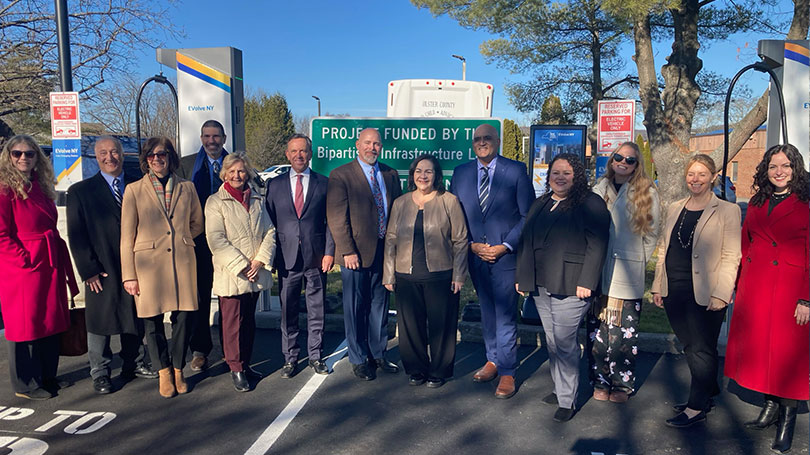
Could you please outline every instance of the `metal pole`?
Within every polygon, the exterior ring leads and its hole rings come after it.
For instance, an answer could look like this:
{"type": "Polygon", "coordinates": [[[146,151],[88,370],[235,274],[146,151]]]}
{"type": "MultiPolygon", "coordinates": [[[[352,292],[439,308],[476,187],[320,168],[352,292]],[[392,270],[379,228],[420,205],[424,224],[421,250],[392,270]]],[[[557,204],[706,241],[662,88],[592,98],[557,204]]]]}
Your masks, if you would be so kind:
{"type": "Polygon", "coordinates": [[[55,0],[55,14],[57,29],[57,36],[59,63],[59,70],[61,91],[73,91],[71,58],[70,51],[69,29],[67,9],[67,0],[55,0]]]}
{"type": "Polygon", "coordinates": [[[313,99],[317,100],[318,108],[318,115],[320,118],[321,114],[321,101],[319,97],[313,95],[312,98],[315,98],[313,99]]]}
{"type": "Polygon", "coordinates": [[[462,64],[462,80],[466,81],[466,59],[462,56],[455,54],[450,55],[454,58],[461,60],[462,64]]]}

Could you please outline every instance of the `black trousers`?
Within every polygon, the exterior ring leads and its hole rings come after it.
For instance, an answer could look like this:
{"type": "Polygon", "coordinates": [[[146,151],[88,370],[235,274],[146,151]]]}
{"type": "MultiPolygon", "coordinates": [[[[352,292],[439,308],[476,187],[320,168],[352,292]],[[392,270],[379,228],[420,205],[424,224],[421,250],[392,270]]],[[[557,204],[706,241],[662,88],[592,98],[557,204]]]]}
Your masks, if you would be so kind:
{"type": "Polygon", "coordinates": [[[55,379],[57,371],[59,358],[59,343],[60,335],[58,334],[30,341],[22,342],[8,341],[10,378],[13,389],[18,393],[27,393],[42,387],[44,382],[55,379]]]}
{"type": "Polygon", "coordinates": [[[718,337],[727,310],[713,311],[707,311],[707,307],[698,305],[695,300],[693,286],[687,288],[676,288],[670,287],[668,297],[664,297],[664,307],[670,323],[675,334],[684,346],[684,350],[691,375],[690,394],[687,404],[690,409],[700,410],[708,407],[710,398],[721,393],[718,381],[718,362],[719,358],[717,349],[718,337]]]}
{"type": "MultiPolygon", "coordinates": [[[[190,321],[190,325],[189,346],[194,356],[198,356],[207,357],[211,352],[213,345],[211,336],[210,323],[211,302],[213,279],[213,268],[212,257],[207,245],[195,247],[195,253],[197,256],[197,276],[198,310],[192,312],[192,317],[190,321]]],[[[220,342],[221,340],[221,332],[220,330],[220,342]]],[[[203,241],[206,241],[202,235],[203,241]]]]}
{"type": "Polygon", "coordinates": [[[187,331],[188,321],[192,313],[187,311],[171,311],[170,316],[172,330],[171,345],[170,349],[165,335],[163,314],[148,318],[143,318],[147,343],[147,348],[154,367],[157,362],[161,369],[172,367],[182,369],[185,363],[186,350],[188,346],[188,335],[187,331]]]}
{"type": "Polygon", "coordinates": [[[226,361],[231,371],[236,372],[244,371],[249,366],[254,344],[255,328],[255,314],[257,302],[259,295],[258,291],[234,296],[220,296],[219,299],[223,342],[222,346],[226,361]]]}
{"type": "Polygon", "coordinates": [[[453,376],[458,318],[459,294],[453,294],[450,289],[451,278],[426,281],[412,281],[403,274],[396,274],[396,303],[398,310],[397,322],[399,330],[399,340],[400,356],[407,374],[422,374],[426,376],[441,378],[448,378],[453,376]]]}

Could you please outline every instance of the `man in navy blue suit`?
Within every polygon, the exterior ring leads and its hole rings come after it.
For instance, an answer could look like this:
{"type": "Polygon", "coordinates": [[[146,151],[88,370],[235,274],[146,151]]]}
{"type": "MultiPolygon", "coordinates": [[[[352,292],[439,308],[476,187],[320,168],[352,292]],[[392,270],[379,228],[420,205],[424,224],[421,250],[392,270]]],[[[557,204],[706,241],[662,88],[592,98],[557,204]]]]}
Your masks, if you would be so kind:
{"type": "Polygon", "coordinates": [[[282,335],[282,350],[285,357],[285,363],[281,371],[282,379],[294,376],[300,350],[297,340],[299,329],[299,303],[302,286],[306,286],[308,364],[317,374],[329,374],[328,368],[322,359],[326,273],[333,267],[335,246],[332,236],[326,223],[326,199],[328,178],[309,169],[312,152],[312,142],[305,134],[295,134],[288,140],[286,154],[291,166],[291,171],[271,180],[267,185],[266,202],[270,217],[275,227],[278,240],[274,266],[279,276],[279,291],[282,309],[281,331],[282,335]]]}
{"type": "Polygon", "coordinates": [[[474,382],[488,382],[500,375],[495,398],[509,398],[516,393],[514,374],[517,367],[516,341],[517,297],[514,286],[515,280],[515,252],[527,212],[534,199],[534,191],[525,164],[498,155],[500,142],[497,130],[489,124],[481,124],[475,131],[473,137],[473,147],[477,160],[456,167],[451,180],[451,192],[457,196],[465,213],[470,240],[469,270],[481,307],[482,331],[486,349],[487,362],[473,377],[474,382]]]}

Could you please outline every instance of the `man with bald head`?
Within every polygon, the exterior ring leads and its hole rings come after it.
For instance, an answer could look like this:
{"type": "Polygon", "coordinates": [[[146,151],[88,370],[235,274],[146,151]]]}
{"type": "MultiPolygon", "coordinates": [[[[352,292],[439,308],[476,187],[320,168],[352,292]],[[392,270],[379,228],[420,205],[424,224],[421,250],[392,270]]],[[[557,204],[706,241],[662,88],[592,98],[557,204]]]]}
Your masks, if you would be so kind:
{"type": "Polygon", "coordinates": [[[112,335],[119,335],[121,344],[120,356],[123,361],[121,377],[125,382],[136,377],[157,378],[158,374],[144,364],[143,335],[143,321],[137,318],[133,297],[124,291],[121,277],[120,234],[121,201],[126,185],[138,179],[140,175],[130,175],[123,172],[124,155],[121,142],[113,136],[101,136],[95,141],[94,152],[100,171],[92,177],[72,185],[67,192],[67,218],[68,240],[74,263],[85,286],[86,320],[90,369],[94,391],[100,394],[107,394],[115,391],[109,375],[112,358],[110,340],[112,335]]]}
{"type": "Polygon", "coordinates": [[[470,275],[477,293],[481,310],[482,333],[485,343],[487,363],[473,375],[474,382],[488,382],[501,375],[495,394],[496,398],[510,398],[516,391],[514,376],[517,366],[516,343],[517,295],[514,288],[516,263],[514,254],[527,213],[534,198],[534,191],[525,164],[498,155],[500,147],[498,131],[489,124],[481,124],[474,132],[472,145],[477,159],[456,167],[452,176],[450,191],[458,197],[466,216],[470,245],[469,267],[470,275]]]}
{"type": "Polygon", "coordinates": [[[350,362],[357,377],[364,380],[375,380],[377,367],[389,373],[397,373],[398,366],[386,360],[384,356],[388,340],[387,333],[388,291],[382,286],[383,257],[384,243],[389,211],[394,199],[401,195],[401,184],[396,170],[377,161],[382,149],[380,134],[376,129],[366,128],[361,131],[356,142],[357,158],[335,169],[330,173],[327,191],[327,222],[335,243],[335,260],[341,267],[343,294],[344,322],[350,362]]]}

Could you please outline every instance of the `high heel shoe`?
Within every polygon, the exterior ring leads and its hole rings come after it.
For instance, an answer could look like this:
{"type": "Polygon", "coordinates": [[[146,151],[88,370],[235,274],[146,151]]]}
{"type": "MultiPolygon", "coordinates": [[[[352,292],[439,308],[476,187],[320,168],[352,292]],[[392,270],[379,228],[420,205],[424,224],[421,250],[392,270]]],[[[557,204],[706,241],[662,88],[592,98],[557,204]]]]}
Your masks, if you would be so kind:
{"type": "Polygon", "coordinates": [[[774,401],[766,399],[764,404],[758,417],[755,419],[744,423],[745,427],[750,429],[761,430],[765,429],[777,422],[779,405],[774,401]]]}
{"type": "Polygon", "coordinates": [[[775,439],[772,446],[772,450],[779,453],[787,453],[791,448],[795,426],[798,407],[788,407],[779,405],[777,428],[775,439]]]}

